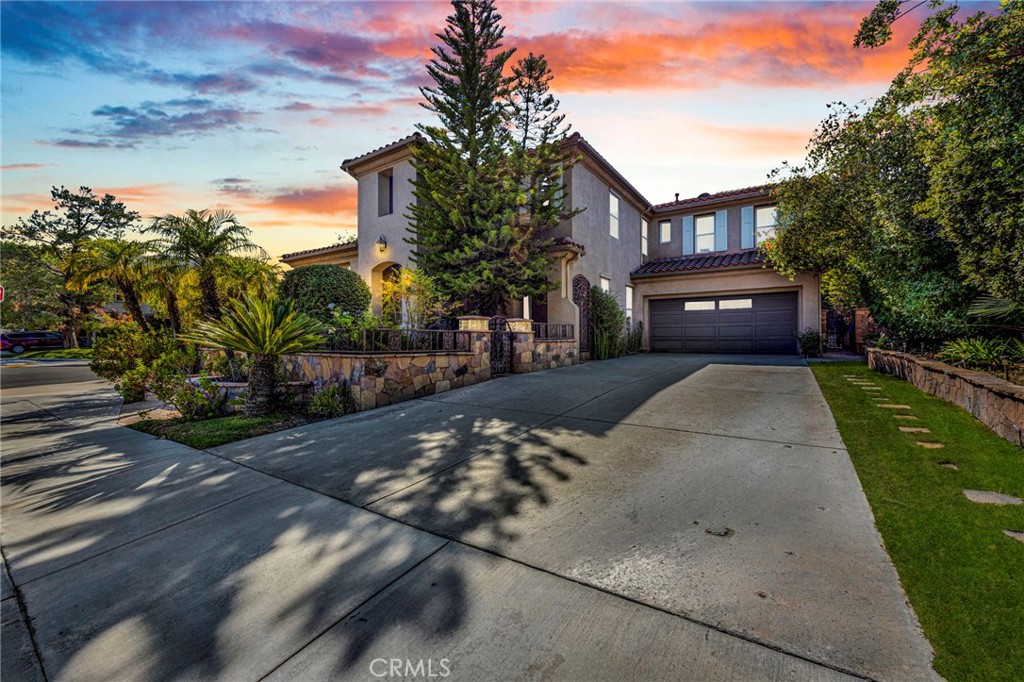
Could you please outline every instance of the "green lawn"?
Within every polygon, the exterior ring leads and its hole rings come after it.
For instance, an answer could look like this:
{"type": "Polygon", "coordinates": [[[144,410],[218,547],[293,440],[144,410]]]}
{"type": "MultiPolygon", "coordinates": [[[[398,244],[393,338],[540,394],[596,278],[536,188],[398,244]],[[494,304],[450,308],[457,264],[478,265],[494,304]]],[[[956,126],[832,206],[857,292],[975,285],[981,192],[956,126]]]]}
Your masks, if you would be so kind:
{"type": "Polygon", "coordinates": [[[304,415],[288,414],[276,414],[260,417],[247,417],[240,414],[198,421],[185,421],[180,419],[160,420],[144,420],[129,425],[130,428],[171,440],[199,449],[204,449],[277,431],[316,421],[304,415]]]}
{"type": "Polygon", "coordinates": [[[19,355],[9,354],[5,357],[14,357],[24,359],[91,359],[93,351],[90,347],[80,349],[63,349],[32,351],[27,351],[19,355]]]}
{"type": "Polygon", "coordinates": [[[935,670],[949,680],[1024,680],[1024,544],[1002,534],[1003,529],[1024,530],[1024,506],[977,505],[964,498],[963,489],[992,490],[1024,498],[1024,450],[1000,438],[962,409],[924,393],[908,383],[868,369],[863,362],[814,363],[811,367],[828,401],[870,503],[878,527],[912,605],[936,654],[935,670]],[[893,403],[910,405],[910,411],[877,408],[872,393],[852,384],[844,375],[868,378],[883,389],[873,394],[893,399],[893,403]],[[901,433],[899,425],[927,427],[930,434],[901,433]],[[915,444],[917,440],[943,442],[943,449],[925,449],[915,444]],[[916,421],[895,419],[894,414],[909,413],[919,417],[916,421]],[[953,462],[960,470],[944,469],[942,462],[953,462]]]}

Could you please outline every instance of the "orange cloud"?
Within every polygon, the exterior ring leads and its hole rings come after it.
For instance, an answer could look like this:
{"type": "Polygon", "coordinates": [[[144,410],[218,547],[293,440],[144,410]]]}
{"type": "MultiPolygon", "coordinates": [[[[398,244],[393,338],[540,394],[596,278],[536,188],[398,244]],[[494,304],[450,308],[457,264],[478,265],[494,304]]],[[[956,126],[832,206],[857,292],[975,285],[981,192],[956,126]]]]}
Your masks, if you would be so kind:
{"type": "Polygon", "coordinates": [[[358,191],[356,185],[330,185],[322,187],[302,188],[289,189],[255,202],[252,206],[274,213],[289,215],[323,215],[356,214],[358,191]]]}
{"type": "Polygon", "coordinates": [[[52,164],[32,163],[17,163],[15,164],[9,164],[0,166],[0,171],[4,172],[8,172],[26,170],[34,170],[47,167],[52,164]]]}
{"type": "Polygon", "coordinates": [[[896,35],[891,45],[875,50],[854,49],[851,42],[866,11],[865,6],[836,4],[817,6],[772,3],[756,8],[744,5],[742,11],[689,6],[689,16],[676,18],[637,16],[638,8],[607,10],[621,12],[620,30],[572,30],[513,38],[521,52],[545,53],[555,75],[554,89],[580,92],[654,89],[675,90],[711,86],[720,80],[770,86],[812,87],[837,82],[889,81],[907,62],[908,52],[904,46],[915,27],[909,22],[895,27],[896,35]]]}

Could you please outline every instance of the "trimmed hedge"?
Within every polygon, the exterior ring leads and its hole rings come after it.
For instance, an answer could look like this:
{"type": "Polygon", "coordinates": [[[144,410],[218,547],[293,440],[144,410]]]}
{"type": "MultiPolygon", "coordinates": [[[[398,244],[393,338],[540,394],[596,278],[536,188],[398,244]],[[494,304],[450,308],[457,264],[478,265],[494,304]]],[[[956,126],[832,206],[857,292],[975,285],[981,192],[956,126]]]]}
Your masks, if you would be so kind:
{"type": "Polygon", "coordinates": [[[296,310],[327,323],[331,322],[335,310],[357,316],[365,312],[370,305],[371,292],[364,280],[353,271],[334,264],[302,266],[286,272],[279,287],[280,297],[285,301],[292,301],[296,310]]]}

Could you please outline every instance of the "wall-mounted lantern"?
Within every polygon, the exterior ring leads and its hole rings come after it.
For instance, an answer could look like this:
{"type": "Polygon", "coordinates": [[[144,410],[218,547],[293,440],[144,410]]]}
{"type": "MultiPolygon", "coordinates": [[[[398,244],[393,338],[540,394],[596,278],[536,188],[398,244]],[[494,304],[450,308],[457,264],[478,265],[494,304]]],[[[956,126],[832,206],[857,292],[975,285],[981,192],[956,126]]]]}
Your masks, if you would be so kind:
{"type": "Polygon", "coordinates": [[[387,240],[385,235],[381,234],[378,239],[376,243],[379,251],[382,255],[386,251],[387,247],[387,240]]]}

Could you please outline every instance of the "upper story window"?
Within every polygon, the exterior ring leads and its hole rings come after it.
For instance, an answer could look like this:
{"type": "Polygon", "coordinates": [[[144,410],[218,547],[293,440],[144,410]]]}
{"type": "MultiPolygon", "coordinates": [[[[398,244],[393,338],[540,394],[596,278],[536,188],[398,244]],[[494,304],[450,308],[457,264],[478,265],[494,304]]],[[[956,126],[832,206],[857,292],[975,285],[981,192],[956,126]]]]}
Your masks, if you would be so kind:
{"type": "Polygon", "coordinates": [[[659,242],[663,244],[671,242],[671,223],[669,220],[659,221],[659,242]]]}
{"type": "Polygon", "coordinates": [[[619,198],[613,192],[609,192],[609,199],[610,223],[610,235],[615,238],[619,238],[619,198]]]}
{"type": "Polygon", "coordinates": [[[648,225],[641,216],[640,221],[641,245],[641,252],[643,256],[647,256],[649,252],[648,245],[648,225]]]}
{"type": "Polygon", "coordinates": [[[390,168],[379,172],[377,176],[378,184],[378,216],[391,215],[394,211],[394,180],[393,169],[390,168]]]}
{"type": "Polygon", "coordinates": [[[601,290],[606,293],[611,293],[611,279],[601,276],[599,280],[601,290]]]}
{"type": "Polygon", "coordinates": [[[760,245],[775,236],[777,228],[777,208],[774,204],[770,206],[757,207],[755,210],[755,230],[756,244],[760,245]]]}
{"type": "Polygon", "coordinates": [[[695,219],[695,253],[706,253],[715,251],[715,216],[711,213],[710,215],[698,216],[695,219]]]}

